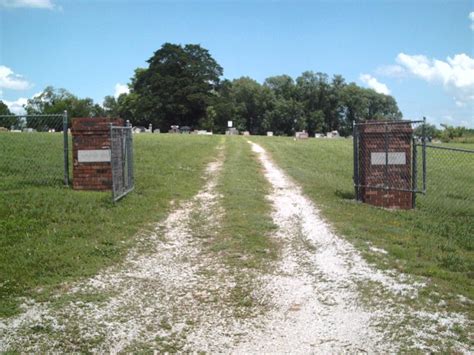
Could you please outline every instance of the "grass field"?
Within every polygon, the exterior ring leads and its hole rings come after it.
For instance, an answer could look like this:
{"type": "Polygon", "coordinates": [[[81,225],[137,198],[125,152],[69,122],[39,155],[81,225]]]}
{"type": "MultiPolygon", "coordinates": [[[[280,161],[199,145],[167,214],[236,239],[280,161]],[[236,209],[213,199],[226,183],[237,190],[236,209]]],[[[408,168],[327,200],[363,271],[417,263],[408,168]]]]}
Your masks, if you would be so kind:
{"type": "MultiPolygon", "coordinates": [[[[348,140],[319,140],[295,141],[291,138],[275,137],[252,137],[252,140],[260,144],[267,149],[278,164],[297,182],[303,186],[304,192],[319,205],[325,217],[331,222],[338,232],[348,237],[362,250],[368,250],[371,245],[388,250],[388,256],[378,259],[371,253],[366,253],[366,257],[386,267],[394,267],[404,272],[430,277],[436,283],[432,286],[442,293],[461,294],[474,299],[474,193],[473,189],[474,163],[474,155],[461,158],[443,151],[428,151],[427,168],[427,196],[418,195],[418,209],[410,211],[390,211],[355,202],[352,184],[352,142],[348,140]]],[[[474,148],[474,145],[463,144],[464,149],[474,148]]],[[[455,308],[456,297],[452,296],[452,301],[455,308]]]]}
{"type": "MultiPolygon", "coordinates": [[[[115,206],[110,200],[110,193],[76,192],[62,186],[62,139],[61,135],[0,133],[0,315],[11,315],[18,311],[18,296],[31,296],[37,299],[45,298],[62,282],[92,275],[102,268],[121,259],[133,242],[132,236],[163,218],[170,209],[170,201],[188,199],[198,191],[203,182],[200,177],[206,164],[217,156],[216,145],[224,142],[225,160],[218,187],[225,213],[219,239],[213,241],[213,251],[225,255],[228,263],[243,268],[260,267],[278,255],[278,247],[267,237],[273,226],[269,217],[270,205],[265,198],[269,187],[244,137],[160,135],[136,135],[135,143],[136,190],[115,206]]],[[[291,138],[273,137],[250,137],[266,148],[276,162],[301,186],[339,233],[351,239],[365,254],[368,259],[384,267],[396,268],[402,271],[431,278],[434,282],[431,288],[448,297],[449,307],[458,308],[456,294],[462,294],[474,300],[474,255],[473,251],[474,231],[472,180],[474,165],[462,164],[443,152],[428,155],[428,195],[418,197],[418,208],[413,211],[388,211],[355,202],[352,184],[352,146],[349,140],[319,140],[295,141],[291,138]],[[389,253],[379,257],[369,250],[370,246],[384,248],[389,253]]],[[[465,149],[474,146],[464,144],[465,149]]]]}
{"type": "Polygon", "coordinates": [[[46,297],[52,289],[62,282],[94,274],[101,268],[119,260],[130,246],[132,236],[141,230],[147,228],[148,223],[158,221],[166,215],[172,200],[178,201],[193,196],[202,184],[201,174],[205,166],[216,154],[215,148],[219,141],[219,137],[175,136],[162,135],[158,137],[145,135],[135,136],[136,187],[134,192],[115,205],[111,203],[111,193],[89,192],[77,192],[62,186],[62,136],[37,133],[29,135],[23,134],[0,133],[0,315],[9,315],[17,312],[18,296],[46,297]],[[48,184],[38,185],[42,181],[48,184]]]}

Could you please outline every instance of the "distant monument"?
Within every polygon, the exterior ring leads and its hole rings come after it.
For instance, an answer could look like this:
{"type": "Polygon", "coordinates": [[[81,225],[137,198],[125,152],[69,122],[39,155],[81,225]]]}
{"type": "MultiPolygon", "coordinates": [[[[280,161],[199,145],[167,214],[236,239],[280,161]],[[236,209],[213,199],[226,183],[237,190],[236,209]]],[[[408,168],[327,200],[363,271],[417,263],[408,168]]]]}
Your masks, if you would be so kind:
{"type": "Polygon", "coordinates": [[[327,138],[339,138],[340,136],[338,131],[337,130],[333,130],[335,131],[327,132],[327,138]]]}
{"type": "Polygon", "coordinates": [[[231,128],[226,131],[226,135],[239,135],[239,131],[235,128],[231,128]]]}
{"type": "Polygon", "coordinates": [[[298,139],[308,139],[309,136],[308,133],[304,130],[300,132],[297,132],[295,133],[295,137],[298,139]]]}
{"type": "Polygon", "coordinates": [[[179,129],[179,125],[171,125],[171,129],[167,132],[170,133],[180,133],[179,129]]]}

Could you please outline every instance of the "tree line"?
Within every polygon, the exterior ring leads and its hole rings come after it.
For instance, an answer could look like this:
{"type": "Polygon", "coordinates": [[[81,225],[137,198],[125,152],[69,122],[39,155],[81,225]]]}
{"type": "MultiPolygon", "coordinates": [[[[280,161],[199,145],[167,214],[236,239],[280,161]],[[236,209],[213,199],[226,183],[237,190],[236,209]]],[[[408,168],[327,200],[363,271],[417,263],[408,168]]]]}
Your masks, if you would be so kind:
{"type": "MultiPolygon", "coordinates": [[[[182,45],[166,43],[150,57],[147,68],[137,68],[128,85],[131,92],[118,97],[106,96],[101,106],[89,98],[81,99],[64,89],[46,88],[41,94],[30,99],[25,107],[27,114],[43,114],[60,113],[67,109],[70,117],[100,116],[119,117],[130,121],[134,125],[146,126],[150,124],[163,131],[168,131],[171,125],[188,126],[194,129],[204,129],[222,133],[227,129],[227,122],[231,121],[238,130],[259,134],[271,131],[279,135],[290,135],[297,131],[306,130],[311,134],[337,130],[343,135],[350,134],[353,121],[384,119],[392,120],[401,119],[402,115],[394,98],[346,81],[340,74],[330,77],[325,73],[306,71],[296,78],[285,75],[271,76],[261,83],[249,77],[243,77],[232,80],[222,79],[223,69],[204,47],[192,44],[182,45]]],[[[6,110],[0,103],[0,109],[6,110]]]]}
{"type": "Polygon", "coordinates": [[[423,133],[429,140],[437,139],[443,142],[471,143],[474,143],[474,129],[470,129],[465,127],[459,126],[455,126],[444,124],[440,125],[442,129],[438,129],[435,125],[429,124],[425,124],[425,126],[418,126],[415,130],[415,135],[422,137],[423,133]]]}

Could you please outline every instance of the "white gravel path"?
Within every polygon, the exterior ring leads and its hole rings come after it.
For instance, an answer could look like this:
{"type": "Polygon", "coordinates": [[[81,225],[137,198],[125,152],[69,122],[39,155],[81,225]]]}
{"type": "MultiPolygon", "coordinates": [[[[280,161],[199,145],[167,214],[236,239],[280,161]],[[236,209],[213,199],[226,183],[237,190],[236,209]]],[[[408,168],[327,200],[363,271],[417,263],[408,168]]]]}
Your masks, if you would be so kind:
{"type": "Polygon", "coordinates": [[[446,343],[451,342],[458,351],[468,352],[466,345],[457,342],[451,328],[456,324],[462,325],[467,323],[466,317],[458,314],[446,314],[434,312],[415,312],[408,306],[403,306],[395,300],[416,298],[418,289],[424,285],[409,280],[406,276],[394,273],[381,272],[365,262],[353,246],[344,239],[337,236],[320,216],[318,209],[302,192],[301,188],[291,181],[286,174],[272,162],[263,148],[257,144],[250,142],[261,163],[266,177],[274,189],[269,198],[274,208],[273,219],[278,228],[276,236],[282,241],[283,247],[281,260],[274,274],[263,276],[263,289],[258,292],[264,294],[273,305],[273,309],[261,321],[266,325],[259,331],[253,332],[249,338],[234,350],[239,353],[316,353],[367,352],[374,353],[399,351],[403,349],[436,350],[432,344],[433,338],[446,343]],[[368,286],[371,302],[361,302],[361,292],[363,285],[368,286]]]}

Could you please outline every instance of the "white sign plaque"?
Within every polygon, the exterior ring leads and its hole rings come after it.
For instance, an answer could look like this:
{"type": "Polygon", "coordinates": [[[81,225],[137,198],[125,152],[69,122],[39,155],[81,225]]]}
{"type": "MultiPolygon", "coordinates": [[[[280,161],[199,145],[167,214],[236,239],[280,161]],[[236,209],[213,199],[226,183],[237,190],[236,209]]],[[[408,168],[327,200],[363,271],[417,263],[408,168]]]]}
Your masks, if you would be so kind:
{"type": "Polygon", "coordinates": [[[228,124],[228,128],[232,128],[233,124],[233,122],[232,121],[228,121],[227,124],[228,124]]]}
{"type": "Polygon", "coordinates": [[[406,154],[403,152],[389,152],[387,157],[385,152],[372,152],[371,155],[371,164],[374,165],[385,165],[386,163],[386,158],[388,158],[388,164],[391,165],[405,165],[406,163],[406,154]]]}
{"type": "Polygon", "coordinates": [[[111,150],[109,149],[104,149],[102,150],[78,150],[78,162],[82,163],[93,162],[110,162],[111,160],[111,150]]]}

